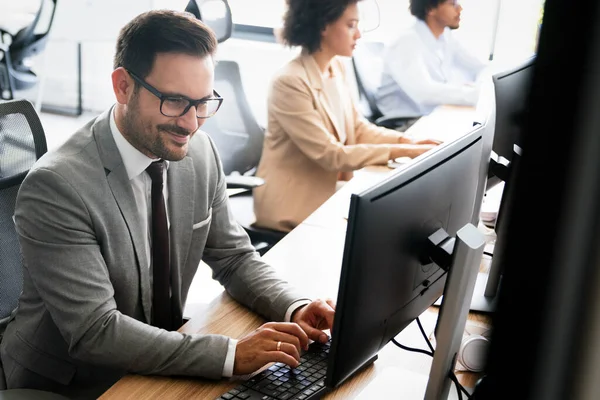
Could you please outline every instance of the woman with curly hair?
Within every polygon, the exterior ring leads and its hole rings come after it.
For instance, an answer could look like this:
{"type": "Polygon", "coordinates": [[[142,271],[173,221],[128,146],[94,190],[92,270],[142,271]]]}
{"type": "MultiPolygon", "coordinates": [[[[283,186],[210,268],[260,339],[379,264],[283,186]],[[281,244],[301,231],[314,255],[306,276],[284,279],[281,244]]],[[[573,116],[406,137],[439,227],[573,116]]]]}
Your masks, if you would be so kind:
{"type": "Polygon", "coordinates": [[[397,131],[376,126],[359,115],[346,79],[346,72],[341,57],[351,57],[357,41],[361,36],[358,26],[359,21],[358,0],[289,0],[280,37],[290,47],[302,47],[300,55],[282,68],[272,80],[268,98],[268,125],[257,175],[265,179],[265,185],[254,189],[254,206],[256,225],[286,232],[291,230],[307,217],[335,192],[341,183],[350,179],[353,171],[369,165],[386,164],[390,160],[405,156],[413,158],[433,148],[440,141],[428,140],[414,142],[397,131]]]}

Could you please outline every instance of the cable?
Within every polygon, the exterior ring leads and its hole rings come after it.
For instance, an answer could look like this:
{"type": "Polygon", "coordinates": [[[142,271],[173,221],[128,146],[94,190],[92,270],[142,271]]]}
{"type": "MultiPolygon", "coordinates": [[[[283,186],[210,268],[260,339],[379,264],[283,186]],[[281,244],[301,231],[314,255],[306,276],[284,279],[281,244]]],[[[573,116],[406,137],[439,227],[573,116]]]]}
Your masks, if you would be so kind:
{"type": "Polygon", "coordinates": [[[426,350],[416,348],[412,348],[407,346],[405,346],[396,341],[395,337],[390,340],[397,346],[404,350],[410,351],[412,352],[416,352],[428,355],[429,356],[433,356],[433,353],[426,350]]]}
{"type": "MultiPolygon", "coordinates": [[[[461,400],[463,399],[461,391],[466,395],[467,399],[470,399],[471,397],[470,393],[459,383],[458,379],[453,371],[449,371],[449,375],[450,379],[454,382],[458,395],[458,399],[461,400]]],[[[416,320],[423,337],[431,350],[431,356],[433,356],[435,352],[430,340],[425,331],[418,317],[416,320]]]]}
{"type": "Polygon", "coordinates": [[[456,376],[453,372],[450,372],[449,375],[450,379],[454,382],[455,386],[457,392],[458,400],[462,400],[463,399],[461,390],[460,388],[462,387],[458,381],[457,377],[456,376]]]}
{"type": "MultiPolygon", "coordinates": [[[[448,375],[450,375],[450,379],[453,381],[456,386],[456,390],[460,389],[465,395],[467,399],[471,399],[471,395],[465,387],[458,382],[458,379],[453,371],[450,371],[448,375]]],[[[459,393],[458,397],[459,399],[463,397],[459,393]]]]}
{"type": "MultiPolygon", "coordinates": [[[[453,371],[449,371],[449,375],[450,379],[454,382],[457,392],[459,400],[462,400],[462,395],[461,391],[464,392],[468,399],[470,399],[470,395],[463,386],[459,383],[458,379],[453,371]]],[[[422,334],[427,344],[431,350],[431,354],[433,357],[434,350],[430,340],[428,336],[427,336],[419,318],[417,318],[417,323],[422,334]]]]}
{"type": "Polygon", "coordinates": [[[434,350],[434,349],[421,323],[419,318],[416,319],[419,328],[427,344],[431,351],[431,352],[433,356],[434,350]]]}

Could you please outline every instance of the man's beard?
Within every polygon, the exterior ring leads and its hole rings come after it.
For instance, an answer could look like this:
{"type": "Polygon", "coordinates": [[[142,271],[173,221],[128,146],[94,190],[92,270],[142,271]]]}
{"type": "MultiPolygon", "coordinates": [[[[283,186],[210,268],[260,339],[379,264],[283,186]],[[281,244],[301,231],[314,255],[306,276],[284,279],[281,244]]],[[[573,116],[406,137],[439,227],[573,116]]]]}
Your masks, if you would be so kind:
{"type": "Polygon", "coordinates": [[[179,151],[173,151],[166,146],[164,137],[159,132],[169,132],[185,136],[190,136],[190,132],[176,125],[168,124],[162,124],[154,126],[150,124],[146,124],[140,119],[135,117],[139,115],[137,100],[134,96],[123,119],[124,130],[123,134],[130,143],[144,154],[153,158],[152,156],[170,161],[178,161],[182,159],[186,156],[187,151],[182,149],[179,151]]]}

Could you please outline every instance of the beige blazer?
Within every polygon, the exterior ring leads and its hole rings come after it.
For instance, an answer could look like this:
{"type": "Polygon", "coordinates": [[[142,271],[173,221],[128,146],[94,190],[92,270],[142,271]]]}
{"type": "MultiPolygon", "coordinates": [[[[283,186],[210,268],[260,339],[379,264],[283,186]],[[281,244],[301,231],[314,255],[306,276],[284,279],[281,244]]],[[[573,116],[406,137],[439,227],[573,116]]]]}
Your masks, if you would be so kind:
{"type": "MultiPolygon", "coordinates": [[[[256,217],[256,225],[289,232],[315,210],[335,192],[337,180],[350,180],[353,171],[368,165],[385,164],[390,159],[390,143],[398,143],[402,134],[393,130],[379,127],[367,121],[358,112],[349,87],[342,96],[349,99],[345,111],[345,129],[347,137],[345,145],[341,143],[338,135],[339,127],[326,93],[323,89],[322,75],[313,57],[307,53],[303,53],[281,69],[273,79],[268,98],[268,123],[261,160],[256,174],[266,180],[264,185],[254,190],[254,210],[256,217]]],[[[331,74],[340,74],[346,79],[346,73],[342,61],[336,58],[331,63],[331,74]]]]}

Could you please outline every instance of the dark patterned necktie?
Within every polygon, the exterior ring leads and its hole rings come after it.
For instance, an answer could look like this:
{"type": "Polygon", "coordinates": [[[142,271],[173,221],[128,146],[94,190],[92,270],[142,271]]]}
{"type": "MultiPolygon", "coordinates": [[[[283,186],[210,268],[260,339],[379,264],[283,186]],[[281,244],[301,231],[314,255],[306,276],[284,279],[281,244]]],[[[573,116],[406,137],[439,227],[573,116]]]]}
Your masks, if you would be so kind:
{"type": "Polygon", "coordinates": [[[151,197],[152,209],[152,261],[153,283],[152,325],[168,330],[172,329],[171,305],[170,292],[170,267],[169,244],[169,236],[165,203],[163,193],[163,171],[166,163],[162,160],[153,162],[146,170],[152,179],[151,197]]]}

